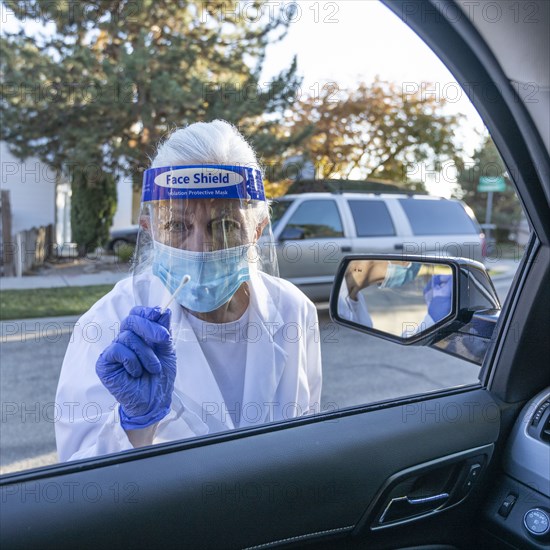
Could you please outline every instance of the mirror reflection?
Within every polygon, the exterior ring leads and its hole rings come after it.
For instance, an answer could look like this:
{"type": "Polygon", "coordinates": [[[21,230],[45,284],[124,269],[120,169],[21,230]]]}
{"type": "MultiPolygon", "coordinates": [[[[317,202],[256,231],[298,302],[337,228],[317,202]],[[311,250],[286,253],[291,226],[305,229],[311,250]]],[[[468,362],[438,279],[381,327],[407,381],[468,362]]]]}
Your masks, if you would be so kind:
{"type": "Polygon", "coordinates": [[[452,308],[453,276],[451,266],[424,262],[406,262],[390,260],[352,260],[348,265],[340,287],[338,298],[338,314],[341,318],[402,338],[411,338],[450,315],[452,308]]]}

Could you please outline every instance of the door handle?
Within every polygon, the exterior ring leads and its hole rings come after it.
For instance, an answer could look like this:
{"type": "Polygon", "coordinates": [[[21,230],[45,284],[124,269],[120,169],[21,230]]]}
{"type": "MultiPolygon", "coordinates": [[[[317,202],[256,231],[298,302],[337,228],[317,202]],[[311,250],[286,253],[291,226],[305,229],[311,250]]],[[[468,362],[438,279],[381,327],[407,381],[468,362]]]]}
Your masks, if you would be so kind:
{"type": "Polygon", "coordinates": [[[341,252],[350,252],[352,251],[352,247],[350,246],[341,246],[341,252]]]}
{"type": "Polygon", "coordinates": [[[379,524],[406,519],[421,514],[428,513],[435,510],[445,503],[449,497],[449,493],[443,493],[419,498],[410,498],[406,496],[402,497],[394,498],[389,502],[378,521],[379,524]]]}
{"type": "Polygon", "coordinates": [[[395,250],[403,250],[404,246],[403,243],[398,243],[400,244],[395,244],[394,247],[395,250]]]}

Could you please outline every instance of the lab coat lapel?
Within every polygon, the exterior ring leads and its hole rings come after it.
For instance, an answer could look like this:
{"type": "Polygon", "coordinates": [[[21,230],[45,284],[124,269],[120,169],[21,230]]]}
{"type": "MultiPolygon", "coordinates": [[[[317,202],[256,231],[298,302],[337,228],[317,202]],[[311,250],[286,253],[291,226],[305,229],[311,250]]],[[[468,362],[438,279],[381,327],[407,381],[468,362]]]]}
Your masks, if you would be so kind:
{"type": "Polygon", "coordinates": [[[251,328],[257,327],[260,331],[260,338],[255,338],[250,332],[249,337],[254,337],[254,341],[249,341],[247,348],[247,359],[243,395],[242,413],[239,427],[260,424],[273,420],[274,397],[287,361],[288,355],[282,347],[276,343],[276,334],[283,329],[283,322],[273,296],[268,292],[260,275],[253,275],[250,286],[251,292],[251,304],[249,321],[251,328]]]}

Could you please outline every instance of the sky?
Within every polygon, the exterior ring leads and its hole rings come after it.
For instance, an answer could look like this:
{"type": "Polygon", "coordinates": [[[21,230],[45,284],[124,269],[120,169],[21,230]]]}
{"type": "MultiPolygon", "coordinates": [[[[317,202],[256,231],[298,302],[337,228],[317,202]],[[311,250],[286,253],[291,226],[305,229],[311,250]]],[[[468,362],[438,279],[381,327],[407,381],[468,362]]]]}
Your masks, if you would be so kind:
{"type": "MultiPolygon", "coordinates": [[[[298,57],[298,72],[304,79],[299,93],[312,95],[318,92],[319,88],[330,85],[335,89],[354,86],[359,81],[372,82],[377,74],[381,79],[397,82],[407,91],[423,90],[424,94],[434,94],[439,98],[446,97],[449,112],[460,112],[466,116],[456,138],[470,156],[479,144],[484,125],[477,112],[452,75],[425,43],[391,11],[376,0],[340,0],[336,2],[300,0],[298,10],[294,16],[288,8],[289,2],[275,2],[291,22],[288,35],[282,42],[269,46],[263,73],[266,80],[288,66],[294,54],[298,57]]],[[[448,197],[453,187],[453,171],[449,169],[440,174],[426,173],[426,185],[430,193],[448,197]]]]}

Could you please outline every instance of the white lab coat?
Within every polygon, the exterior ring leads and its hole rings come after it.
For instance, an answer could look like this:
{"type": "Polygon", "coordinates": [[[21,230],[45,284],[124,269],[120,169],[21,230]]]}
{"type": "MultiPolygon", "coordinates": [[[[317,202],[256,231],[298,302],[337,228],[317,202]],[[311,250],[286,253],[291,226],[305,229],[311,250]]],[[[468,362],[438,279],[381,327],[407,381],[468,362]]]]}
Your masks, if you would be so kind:
{"type": "Polygon", "coordinates": [[[369,313],[366,301],[363,293],[359,292],[357,295],[357,300],[352,300],[349,295],[349,291],[345,279],[341,285],[338,300],[338,313],[340,317],[367,327],[372,327],[373,325],[372,319],[369,313]]]}
{"type": "MultiPolygon", "coordinates": [[[[319,412],[322,378],[319,327],[315,306],[305,295],[289,282],[256,272],[249,283],[250,297],[248,326],[241,336],[247,339],[247,354],[240,428],[319,412]]],[[[112,291],[97,302],[76,324],[63,363],[56,396],[59,414],[55,425],[57,449],[60,461],[103,455],[133,448],[118,420],[118,404],[96,375],[95,364],[100,354],[111,342],[118,332],[120,324],[135,304],[133,280],[129,278],[118,283],[112,291]]],[[[177,370],[171,411],[158,425],[153,443],[177,440],[235,428],[224,404],[222,395],[195,335],[178,304],[172,306],[172,327],[177,359],[177,370]]],[[[170,296],[156,277],[146,274],[140,278],[140,288],[149,286],[151,298],[148,305],[166,304],[170,296]]]]}
{"type": "MultiPolygon", "coordinates": [[[[338,297],[338,313],[341,318],[357,323],[365,327],[373,327],[373,322],[369,312],[366,300],[364,295],[361,291],[357,295],[357,300],[351,300],[347,285],[344,280],[341,285],[338,297]]],[[[430,327],[435,323],[431,316],[427,313],[421,322],[412,328],[408,328],[400,335],[404,338],[409,338],[430,327]]]]}

